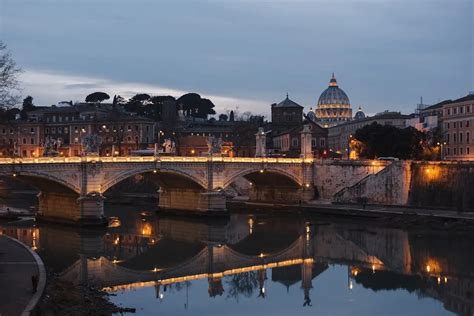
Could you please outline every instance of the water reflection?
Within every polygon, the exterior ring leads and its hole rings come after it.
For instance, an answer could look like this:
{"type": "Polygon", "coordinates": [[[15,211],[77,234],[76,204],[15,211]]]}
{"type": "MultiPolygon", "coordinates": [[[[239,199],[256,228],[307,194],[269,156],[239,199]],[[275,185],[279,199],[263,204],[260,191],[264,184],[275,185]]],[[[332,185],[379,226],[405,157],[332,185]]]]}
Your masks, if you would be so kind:
{"type": "MultiPolygon", "coordinates": [[[[112,214],[118,218],[105,230],[81,230],[61,226],[29,223],[2,225],[0,232],[18,239],[34,248],[42,257],[48,268],[60,273],[61,278],[77,284],[86,283],[104,288],[108,291],[121,293],[119,299],[127,300],[127,293],[145,288],[153,288],[153,299],[162,302],[183,291],[187,293],[194,286],[202,292],[202,282],[206,283],[208,298],[223,298],[237,302],[250,298],[267,301],[276,291],[267,289],[280,283],[288,292],[296,285],[302,289],[298,298],[293,298],[286,304],[309,308],[322,304],[312,289],[333,272],[346,277],[346,290],[368,289],[380,293],[387,291],[403,291],[421,298],[432,298],[442,303],[445,310],[464,315],[474,314],[474,245],[471,233],[445,233],[437,231],[414,231],[377,227],[362,223],[325,223],[301,218],[261,216],[236,214],[222,220],[205,220],[166,216],[155,217],[153,213],[123,211],[112,214]]],[[[184,307],[188,308],[189,304],[187,295],[184,307]]],[[[335,277],[327,282],[337,282],[335,277]]]]}

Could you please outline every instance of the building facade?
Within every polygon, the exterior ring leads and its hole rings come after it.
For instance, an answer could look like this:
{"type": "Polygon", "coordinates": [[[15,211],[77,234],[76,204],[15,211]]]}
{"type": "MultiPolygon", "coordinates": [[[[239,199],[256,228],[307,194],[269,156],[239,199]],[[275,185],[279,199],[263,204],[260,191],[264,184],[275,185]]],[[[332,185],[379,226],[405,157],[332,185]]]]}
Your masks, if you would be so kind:
{"type": "Polygon", "coordinates": [[[474,143],[472,138],[474,134],[474,92],[464,97],[443,105],[443,116],[442,121],[444,140],[445,140],[443,154],[444,159],[451,160],[474,160],[474,143]]]}
{"type": "Polygon", "coordinates": [[[70,106],[55,106],[34,111],[27,113],[27,118],[0,123],[0,156],[7,157],[75,156],[80,156],[84,154],[84,139],[90,135],[97,135],[99,140],[99,154],[104,156],[121,155],[129,155],[133,150],[153,148],[156,140],[155,123],[151,120],[142,117],[131,115],[113,108],[112,104],[78,104],[70,106]]]}

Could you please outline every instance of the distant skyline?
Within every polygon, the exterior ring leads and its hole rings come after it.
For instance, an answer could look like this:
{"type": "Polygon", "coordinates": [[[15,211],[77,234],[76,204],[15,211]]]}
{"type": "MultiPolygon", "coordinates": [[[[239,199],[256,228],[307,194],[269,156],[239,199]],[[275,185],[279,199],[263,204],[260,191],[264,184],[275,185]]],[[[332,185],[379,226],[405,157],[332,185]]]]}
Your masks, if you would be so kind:
{"type": "Polygon", "coordinates": [[[128,96],[141,92],[157,95],[179,96],[187,92],[195,92],[213,100],[218,113],[238,107],[241,112],[248,111],[269,116],[270,104],[283,100],[288,92],[291,99],[305,107],[305,112],[315,107],[320,94],[327,86],[332,72],[336,75],[339,85],[348,95],[354,110],[361,106],[366,113],[373,114],[387,109],[411,113],[422,95],[425,103],[432,104],[442,100],[458,98],[474,90],[474,6],[472,0],[458,0],[328,1],[252,0],[236,1],[185,1],[65,0],[1,0],[0,5],[0,37],[8,46],[19,66],[25,71],[21,78],[24,96],[32,95],[37,105],[49,105],[65,100],[83,100],[87,94],[97,91],[128,96]]]}

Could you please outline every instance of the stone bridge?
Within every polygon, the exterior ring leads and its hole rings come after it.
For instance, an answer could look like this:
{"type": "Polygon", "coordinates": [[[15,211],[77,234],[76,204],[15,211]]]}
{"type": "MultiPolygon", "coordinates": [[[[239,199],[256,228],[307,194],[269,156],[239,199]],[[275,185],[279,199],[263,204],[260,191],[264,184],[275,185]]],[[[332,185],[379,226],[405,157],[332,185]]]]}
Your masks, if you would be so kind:
{"type": "Polygon", "coordinates": [[[119,182],[139,174],[147,174],[159,183],[159,208],[198,211],[225,211],[225,189],[237,179],[243,177],[248,180],[251,187],[250,198],[258,200],[308,201],[314,197],[313,159],[200,157],[97,157],[9,158],[0,159],[0,175],[19,179],[39,189],[39,217],[84,224],[102,223],[104,219],[103,207],[104,193],[119,182]]]}

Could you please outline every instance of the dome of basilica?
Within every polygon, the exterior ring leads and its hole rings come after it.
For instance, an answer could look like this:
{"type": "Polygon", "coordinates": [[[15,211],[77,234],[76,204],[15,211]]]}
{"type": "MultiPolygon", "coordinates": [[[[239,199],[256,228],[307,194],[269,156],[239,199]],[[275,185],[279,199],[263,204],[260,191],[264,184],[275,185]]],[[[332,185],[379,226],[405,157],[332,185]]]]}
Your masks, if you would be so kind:
{"type": "Polygon", "coordinates": [[[354,119],[357,120],[363,119],[367,117],[366,116],[364,112],[362,111],[361,107],[359,107],[355,115],[354,114],[354,119]]]}
{"type": "Polygon", "coordinates": [[[322,92],[319,98],[315,112],[316,117],[319,122],[323,123],[324,126],[331,126],[352,120],[352,111],[349,99],[345,92],[338,86],[334,73],[330,80],[328,88],[322,92]]]}
{"type": "Polygon", "coordinates": [[[328,88],[322,92],[319,98],[317,106],[323,106],[330,107],[335,106],[350,106],[349,98],[343,90],[339,88],[336,80],[333,74],[328,88]]]}

